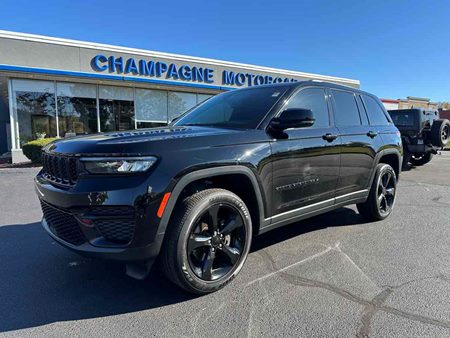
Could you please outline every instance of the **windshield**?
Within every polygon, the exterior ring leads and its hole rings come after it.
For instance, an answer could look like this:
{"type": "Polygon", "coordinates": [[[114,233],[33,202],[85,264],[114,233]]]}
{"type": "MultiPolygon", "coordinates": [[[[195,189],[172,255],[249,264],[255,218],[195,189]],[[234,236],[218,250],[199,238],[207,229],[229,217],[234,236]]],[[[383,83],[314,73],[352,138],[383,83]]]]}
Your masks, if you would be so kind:
{"type": "Polygon", "coordinates": [[[205,102],[194,108],[174,122],[173,126],[185,126],[190,125],[224,127],[242,129],[255,129],[262,120],[287,89],[278,87],[263,87],[259,88],[253,88],[250,90],[235,90],[218,95],[209,99],[205,102]]]}

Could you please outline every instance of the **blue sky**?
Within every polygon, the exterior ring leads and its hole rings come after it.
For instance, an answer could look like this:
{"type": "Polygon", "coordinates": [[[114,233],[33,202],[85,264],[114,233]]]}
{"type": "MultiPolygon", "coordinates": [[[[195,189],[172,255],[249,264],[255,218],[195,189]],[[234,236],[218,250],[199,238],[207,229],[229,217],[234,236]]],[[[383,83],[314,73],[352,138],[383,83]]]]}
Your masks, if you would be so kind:
{"type": "Polygon", "coordinates": [[[153,1],[149,0],[105,1],[41,1],[3,0],[0,13],[0,29],[104,43],[232,61],[357,79],[361,80],[361,88],[384,98],[402,98],[408,96],[428,97],[437,101],[450,101],[450,1],[326,1],[236,0],[216,1],[177,0],[153,1]]]}

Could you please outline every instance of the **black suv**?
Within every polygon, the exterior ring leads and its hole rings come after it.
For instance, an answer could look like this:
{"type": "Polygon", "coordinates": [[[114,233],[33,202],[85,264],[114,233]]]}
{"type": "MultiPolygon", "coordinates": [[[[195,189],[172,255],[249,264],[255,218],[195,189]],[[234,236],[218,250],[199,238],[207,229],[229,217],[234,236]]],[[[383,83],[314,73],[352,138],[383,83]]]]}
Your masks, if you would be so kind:
{"type": "Polygon", "coordinates": [[[172,122],[169,127],[92,135],[60,140],[47,146],[42,154],[43,168],[34,180],[43,211],[42,225],[56,241],[80,254],[123,261],[127,262],[127,274],[144,279],[156,257],[168,278],[187,291],[201,294],[217,290],[232,280],[242,268],[254,236],[282,226],[350,204],[356,204],[360,213],[367,219],[373,221],[385,219],[392,212],[396,194],[396,186],[402,158],[401,136],[377,97],[359,90],[328,83],[309,81],[262,86],[230,91],[216,96],[199,105],[172,122]]]}

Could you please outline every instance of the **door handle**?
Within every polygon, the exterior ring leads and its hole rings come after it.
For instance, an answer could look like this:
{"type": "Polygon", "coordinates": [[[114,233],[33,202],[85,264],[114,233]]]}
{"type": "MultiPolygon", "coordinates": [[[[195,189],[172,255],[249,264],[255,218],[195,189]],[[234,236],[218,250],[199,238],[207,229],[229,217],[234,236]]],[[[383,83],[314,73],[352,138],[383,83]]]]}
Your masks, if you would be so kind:
{"type": "Polygon", "coordinates": [[[333,142],[338,136],[339,135],[334,135],[330,133],[327,133],[322,136],[323,139],[329,142],[333,142]]]}
{"type": "Polygon", "coordinates": [[[378,133],[373,131],[369,131],[367,134],[368,137],[373,138],[377,136],[378,134],[378,133]]]}

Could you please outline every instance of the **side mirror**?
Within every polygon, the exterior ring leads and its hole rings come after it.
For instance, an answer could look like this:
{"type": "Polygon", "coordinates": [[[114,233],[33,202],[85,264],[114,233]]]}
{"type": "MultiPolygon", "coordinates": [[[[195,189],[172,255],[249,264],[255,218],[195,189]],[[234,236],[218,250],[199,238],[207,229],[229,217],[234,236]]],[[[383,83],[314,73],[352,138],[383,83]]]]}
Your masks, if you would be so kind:
{"type": "Polygon", "coordinates": [[[287,109],[282,112],[279,117],[272,119],[269,125],[273,130],[278,131],[282,131],[289,128],[298,128],[309,127],[314,124],[315,120],[313,112],[309,109],[299,109],[293,108],[291,109],[287,109]]]}

